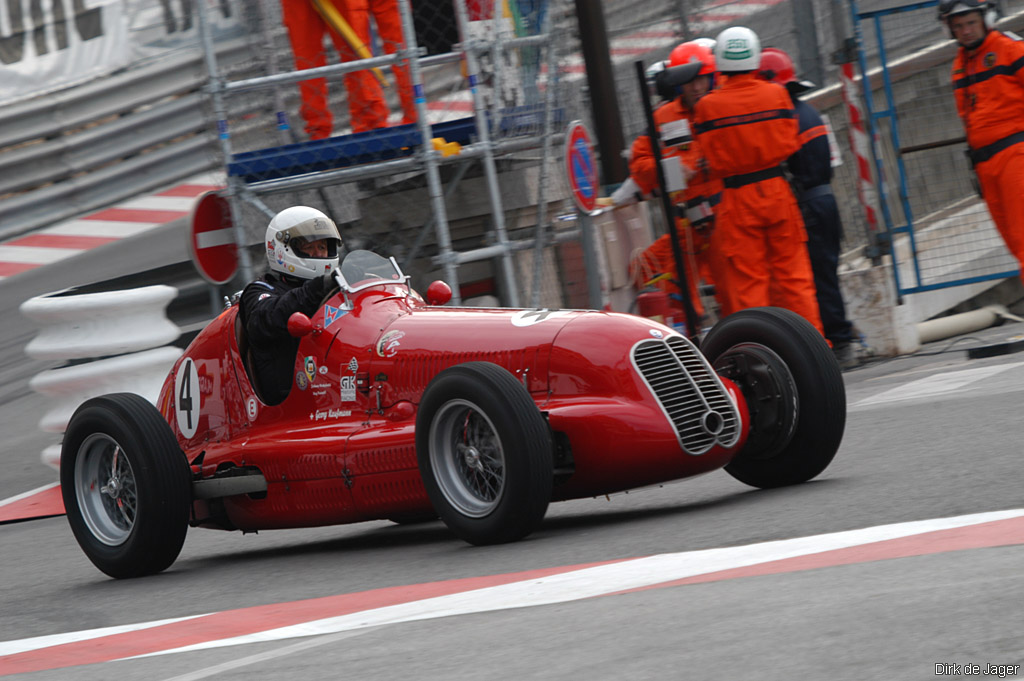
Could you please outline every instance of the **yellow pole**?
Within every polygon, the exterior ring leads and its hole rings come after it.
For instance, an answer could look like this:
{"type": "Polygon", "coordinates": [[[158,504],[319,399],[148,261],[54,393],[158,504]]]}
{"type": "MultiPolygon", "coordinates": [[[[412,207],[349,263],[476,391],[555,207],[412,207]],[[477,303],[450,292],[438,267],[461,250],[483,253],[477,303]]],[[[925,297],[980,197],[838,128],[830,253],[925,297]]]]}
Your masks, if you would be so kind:
{"type": "MultiPolygon", "coordinates": [[[[333,4],[325,0],[311,0],[316,10],[332,28],[340,34],[353,50],[363,59],[371,58],[373,55],[333,4]]],[[[390,87],[390,83],[379,67],[373,67],[372,72],[383,87],[390,87]]]]}

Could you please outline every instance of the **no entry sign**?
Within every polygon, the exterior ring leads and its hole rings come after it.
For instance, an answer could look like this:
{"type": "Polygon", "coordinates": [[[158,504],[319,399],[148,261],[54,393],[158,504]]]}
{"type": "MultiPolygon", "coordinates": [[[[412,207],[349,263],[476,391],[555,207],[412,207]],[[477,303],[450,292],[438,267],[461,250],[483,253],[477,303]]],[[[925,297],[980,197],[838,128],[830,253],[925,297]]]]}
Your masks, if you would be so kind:
{"type": "Polygon", "coordinates": [[[192,211],[189,240],[189,251],[197,270],[208,281],[215,284],[225,283],[233,277],[238,267],[238,253],[232,226],[230,207],[226,199],[214,192],[208,192],[199,197],[192,211]]]}
{"type": "Polygon", "coordinates": [[[574,121],[569,124],[565,137],[565,158],[567,175],[574,199],[580,210],[587,213],[595,211],[598,192],[598,179],[591,138],[589,131],[581,121],[574,121]]]}

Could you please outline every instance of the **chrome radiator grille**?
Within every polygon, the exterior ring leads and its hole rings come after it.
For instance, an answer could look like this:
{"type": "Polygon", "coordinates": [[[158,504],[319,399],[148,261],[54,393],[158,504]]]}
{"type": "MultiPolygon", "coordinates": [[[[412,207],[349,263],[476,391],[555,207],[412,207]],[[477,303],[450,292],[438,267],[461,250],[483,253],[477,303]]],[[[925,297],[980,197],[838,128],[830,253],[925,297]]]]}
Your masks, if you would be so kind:
{"type": "Polygon", "coordinates": [[[690,341],[680,336],[670,336],[662,340],[652,339],[642,341],[633,347],[631,360],[674,427],[681,447],[688,455],[703,455],[716,444],[729,447],[736,443],[740,434],[740,424],[738,412],[717,375],[705,359],[690,341]]]}

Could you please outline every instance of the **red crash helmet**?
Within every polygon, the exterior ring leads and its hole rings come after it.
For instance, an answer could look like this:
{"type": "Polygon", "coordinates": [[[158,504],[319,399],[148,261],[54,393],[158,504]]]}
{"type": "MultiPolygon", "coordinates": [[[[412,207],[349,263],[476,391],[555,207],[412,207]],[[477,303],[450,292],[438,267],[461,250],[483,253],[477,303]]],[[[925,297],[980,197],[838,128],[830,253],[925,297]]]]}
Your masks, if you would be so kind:
{"type": "Polygon", "coordinates": [[[703,66],[697,75],[714,75],[716,68],[715,60],[710,48],[695,41],[688,41],[680,44],[673,49],[669,58],[669,67],[674,67],[696,62],[700,62],[703,66]]]}
{"type": "Polygon", "coordinates": [[[814,84],[808,81],[800,80],[796,77],[793,61],[786,52],[780,49],[771,47],[762,49],[760,65],[758,71],[758,77],[799,91],[803,91],[814,88],[814,84]]]}

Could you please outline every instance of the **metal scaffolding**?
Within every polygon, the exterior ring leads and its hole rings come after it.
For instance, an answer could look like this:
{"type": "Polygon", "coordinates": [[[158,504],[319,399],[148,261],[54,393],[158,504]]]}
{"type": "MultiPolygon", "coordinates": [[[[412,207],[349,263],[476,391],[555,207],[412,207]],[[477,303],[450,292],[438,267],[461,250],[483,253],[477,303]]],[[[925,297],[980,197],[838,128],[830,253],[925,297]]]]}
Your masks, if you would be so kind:
{"type": "MultiPolygon", "coordinates": [[[[257,0],[254,43],[267,63],[233,80],[218,67],[205,3],[199,3],[199,31],[210,79],[206,91],[217,127],[219,150],[228,173],[224,194],[231,207],[231,218],[237,243],[242,247],[261,240],[246,229],[244,212],[253,209],[268,219],[277,212],[268,206],[269,196],[388,178],[396,183],[415,175],[425,186],[430,212],[418,225],[408,256],[418,257],[432,227],[437,252],[430,259],[453,289],[453,303],[461,304],[459,268],[465,264],[490,260],[503,305],[518,307],[527,289],[532,304],[539,305],[545,247],[576,237],[576,230],[555,234],[549,202],[563,199],[549,169],[555,147],[563,135],[555,129],[566,111],[558,105],[558,32],[549,7],[531,35],[510,34],[510,19],[495,8],[491,17],[472,16],[468,0],[452,0],[460,41],[448,52],[429,56],[418,44],[411,0],[398,0],[404,45],[387,54],[300,70],[285,70],[277,66],[274,30],[279,31],[266,0],[257,0]],[[281,88],[314,78],[339,77],[366,69],[397,66],[409,68],[418,122],[310,141],[288,143],[288,101],[281,88]],[[473,162],[481,163],[490,224],[482,245],[459,247],[452,235],[448,205],[473,162]],[[515,156],[539,152],[539,179],[529,202],[536,220],[524,238],[512,238],[507,221],[502,178],[516,171],[515,156]],[[240,150],[235,141],[232,100],[248,92],[272,99],[278,134],[260,136],[285,143],[253,150],[240,150]],[[438,107],[428,105],[424,68],[461,65],[463,82],[468,81],[472,116],[444,121],[431,120],[438,107]],[[522,73],[511,70],[508,55],[528,54],[533,68],[524,73],[537,79],[522,87],[522,73]],[[533,276],[517,276],[515,253],[533,250],[533,276]],[[505,91],[517,92],[518,101],[502,101],[505,91]],[[541,97],[522,94],[539,86],[544,90],[541,97]],[[446,191],[441,171],[451,165],[446,191]],[[508,166],[503,177],[499,162],[508,166]],[[457,151],[447,150],[455,141],[457,151]],[[508,80],[521,80],[510,87],[508,80]]],[[[240,247],[240,271],[247,280],[254,276],[250,250],[240,247]]]]}

